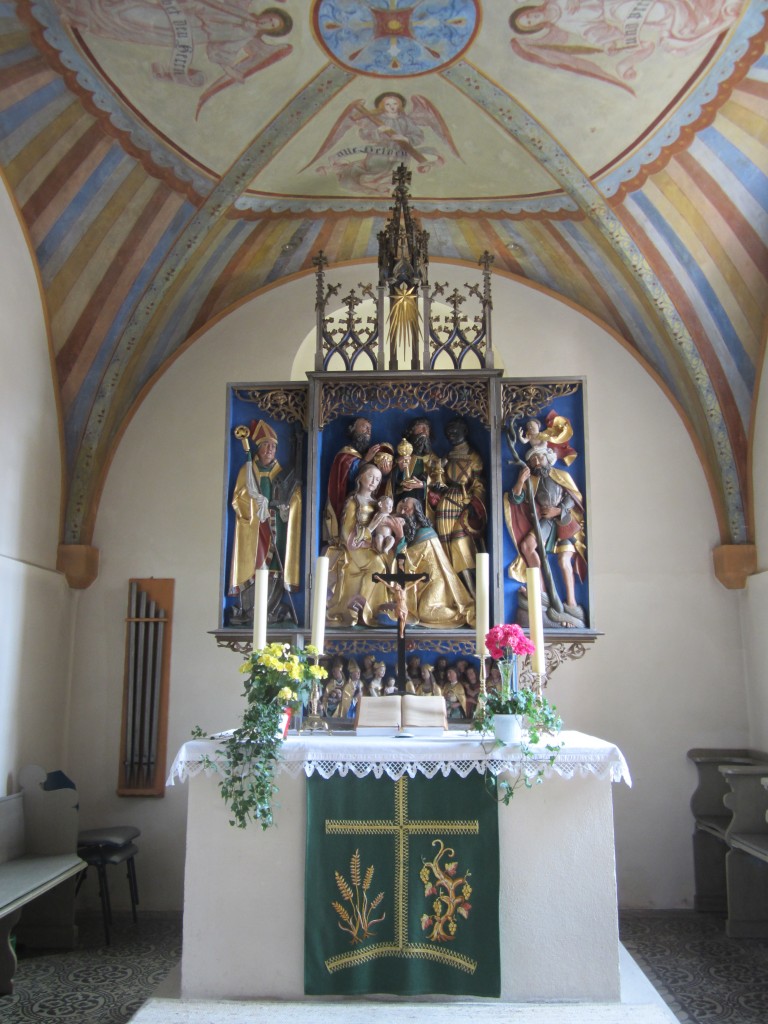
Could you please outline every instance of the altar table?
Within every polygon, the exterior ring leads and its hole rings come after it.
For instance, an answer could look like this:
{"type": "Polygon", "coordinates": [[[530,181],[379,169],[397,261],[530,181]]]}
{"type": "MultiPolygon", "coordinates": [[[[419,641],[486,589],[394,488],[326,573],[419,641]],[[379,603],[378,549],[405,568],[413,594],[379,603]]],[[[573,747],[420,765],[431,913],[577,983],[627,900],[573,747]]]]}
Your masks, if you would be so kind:
{"type": "MultiPolygon", "coordinates": [[[[215,773],[206,767],[206,756],[215,762],[216,740],[190,741],[181,748],[173,764],[168,784],[191,777],[188,810],[181,989],[184,998],[261,999],[303,999],[303,948],[306,775],[401,776],[516,770],[520,763],[519,750],[494,748],[471,734],[453,733],[429,739],[317,734],[289,736],[282,751],[274,827],[263,832],[257,823],[244,830],[231,827],[215,773]]],[[[545,781],[531,791],[518,790],[509,806],[499,805],[500,881],[501,1000],[509,1002],[558,1000],[619,1001],[618,931],[611,784],[622,780],[631,784],[623,754],[608,742],[576,732],[562,732],[563,747],[552,767],[542,747],[539,765],[545,768],[545,781]]]]}

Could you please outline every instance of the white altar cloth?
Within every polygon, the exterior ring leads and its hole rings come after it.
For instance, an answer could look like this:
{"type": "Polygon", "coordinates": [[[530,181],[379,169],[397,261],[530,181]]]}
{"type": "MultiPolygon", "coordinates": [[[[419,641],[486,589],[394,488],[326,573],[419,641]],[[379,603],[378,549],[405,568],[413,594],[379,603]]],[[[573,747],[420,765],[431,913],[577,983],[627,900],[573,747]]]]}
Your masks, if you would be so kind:
{"type": "MultiPolygon", "coordinates": [[[[398,740],[392,738],[318,734],[291,736],[283,747],[273,827],[263,832],[256,823],[244,830],[233,828],[218,789],[219,776],[210,769],[218,744],[216,739],[184,743],[173,763],[170,780],[190,778],[186,860],[181,993],[184,998],[245,999],[303,999],[304,868],[306,841],[306,774],[425,774],[514,769],[520,762],[519,750],[494,748],[467,734],[451,732],[446,738],[398,740]]],[[[563,732],[564,747],[551,768],[542,752],[545,781],[530,792],[520,789],[508,807],[499,806],[501,997],[504,1002],[567,1001],[619,1001],[619,951],[611,783],[630,780],[625,759],[614,744],[578,733],[563,732]]]]}
{"type": "MultiPolygon", "coordinates": [[[[413,778],[417,772],[430,778],[455,772],[465,777],[472,771],[484,772],[489,769],[494,775],[519,768],[521,761],[520,749],[512,747],[496,747],[493,740],[482,740],[477,732],[449,731],[442,737],[419,738],[415,736],[404,738],[325,733],[290,735],[283,746],[279,768],[293,775],[318,773],[326,779],[335,774],[362,777],[371,773],[378,777],[386,775],[393,779],[406,775],[413,778]]],[[[555,776],[569,778],[579,775],[590,775],[632,785],[625,757],[614,744],[576,731],[563,731],[558,738],[562,748],[551,766],[545,740],[532,747],[533,757],[522,762],[523,769],[531,778],[543,769],[544,778],[555,776]]],[[[187,741],[180,749],[172,765],[167,784],[174,785],[175,780],[183,781],[202,772],[211,772],[221,740],[213,739],[187,741]]]]}

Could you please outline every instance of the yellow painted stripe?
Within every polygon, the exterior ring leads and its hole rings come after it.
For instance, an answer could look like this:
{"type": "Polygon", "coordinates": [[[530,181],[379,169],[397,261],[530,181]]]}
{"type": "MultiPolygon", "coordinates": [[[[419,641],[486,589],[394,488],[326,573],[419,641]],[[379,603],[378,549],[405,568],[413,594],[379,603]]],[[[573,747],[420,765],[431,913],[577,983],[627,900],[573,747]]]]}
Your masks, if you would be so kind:
{"type": "MultiPolygon", "coordinates": [[[[738,121],[727,116],[719,116],[716,127],[718,131],[749,159],[757,167],[763,169],[766,165],[766,139],[768,139],[768,126],[764,120],[750,115],[743,118],[746,123],[746,128],[738,121]]],[[[735,114],[737,111],[734,104],[734,110],[728,112],[735,114]]]]}
{"type": "Polygon", "coordinates": [[[239,247],[231,255],[230,260],[235,262],[234,267],[225,267],[226,278],[218,280],[214,285],[218,290],[214,305],[208,312],[209,318],[239,301],[244,295],[248,295],[256,289],[255,277],[259,262],[260,247],[265,227],[265,222],[253,225],[250,235],[242,239],[239,247]]]}
{"type": "MultiPolygon", "coordinates": [[[[764,115],[766,110],[763,104],[760,109],[747,103],[733,101],[719,114],[720,118],[725,118],[734,124],[763,147],[763,154],[760,160],[759,166],[765,166],[765,148],[768,144],[768,121],[764,115]]],[[[749,101],[757,99],[744,93],[740,98],[749,101]]],[[[718,120],[718,129],[720,125],[718,120]]]]}
{"type": "Polygon", "coordinates": [[[38,65],[35,70],[29,73],[0,94],[0,111],[5,110],[17,103],[24,100],[46,86],[54,76],[52,71],[44,66],[38,65]]]}
{"type": "Polygon", "coordinates": [[[30,45],[30,40],[29,33],[25,31],[20,30],[0,36],[0,54],[10,53],[16,50],[23,49],[30,45]]]}
{"type": "Polygon", "coordinates": [[[24,147],[9,164],[7,170],[8,176],[15,186],[16,196],[19,206],[23,206],[39,186],[82,135],[93,123],[93,117],[84,111],[79,103],[73,102],[64,110],[54,122],[47,126],[24,147]]]}
{"type": "Polygon", "coordinates": [[[373,220],[370,216],[356,220],[356,230],[351,249],[353,259],[360,259],[364,257],[367,250],[370,237],[373,220]]]}
{"type": "Polygon", "coordinates": [[[209,258],[212,250],[218,247],[220,235],[231,229],[232,223],[225,218],[218,218],[206,238],[206,244],[199,247],[195,254],[174,278],[158,303],[154,314],[141,334],[141,349],[135,352],[131,372],[122,374],[110,404],[109,421],[120,420],[125,409],[135,398],[134,392],[136,378],[142,375],[143,368],[155,355],[153,342],[164,330],[167,323],[175,318],[180,304],[186,309],[189,295],[198,283],[205,287],[206,282],[199,282],[201,268],[209,258]]]}
{"type": "Polygon", "coordinates": [[[259,287],[265,283],[282,252],[282,247],[289,239],[295,228],[295,224],[288,225],[280,219],[265,220],[259,239],[258,258],[254,261],[253,268],[255,273],[251,279],[253,287],[259,287]]]}
{"type": "Polygon", "coordinates": [[[673,161],[667,166],[666,172],[682,194],[688,195],[693,211],[692,216],[701,227],[696,228],[699,235],[707,238],[707,247],[726,279],[753,330],[760,334],[765,286],[765,276],[739,240],[738,226],[727,221],[707,194],[697,185],[677,162],[673,161]]]}
{"type": "Polygon", "coordinates": [[[753,333],[760,335],[763,313],[762,294],[765,288],[765,277],[754,264],[739,241],[738,226],[726,222],[709,199],[677,163],[673,162],[665,170],[679,191],[688,196],[692,209],[690,220],[694,230],[703,242],[743,312],[753,333]]]}
{"type": "Polygon", "coordinates": [[[110,263],[116,250],[130,231],[133,223],[133,217],[123,214],[130,200],[146,179],[146,174],[142,168],[137,166],[130,173],[93,222],[51,284],[48,290],[54,346],[57,351],[59,345],[68,337],[73,327],[92,295],[94,282],[100,279],[106,265],[110,263]]]}
{"type": "MultiPolygon", "coordinates": [[[[40,243],[69,206],[89,177],[108,153],[114,142],[104,135],[78,164],[75,172],[67,175],[56,188],[52,180],[47,183],[47,197],[50,201],[30,225],[30,234],[35,246],[40,243]]],[[[51,177],[56,178],[55,167],[51,177]]]]}
{"type": "MultiPolygon", "coordinates": [[[[483,227],[478,220],[467,218],[455,226],[460,236],[464,241],[464,249],[472,253],[477,253],[478,259],[489,246],[489,241],[483,227]]],[[[461,249],[463,247],[457,244],[457,248],[461,249]]],[[[456,235],[456,230],[451,233],[456,235]]],[[[488,225],[487,220],[483,224],[488,225]]]]}
{"type": "MultiPolygon", "coordinates": [[[[151,226],[142,239],[142,243],[123,264],[120,275],[110,293],[109,298],[100,311],[71,371],[62,388],[62,402],[65,409],[74,401],[93,361],[97,356],[103,340],[127,294],[133,286],[137,276],[146,261],[147,254],[153,251],[159,240],[173,219],[184,199],[174,193],[169,193],[166,200],[153,220],[151,226]]],[[[166,187],[154,179],[147,179],[135,195],[132,205],[144,207],[149,203],[157,189],[166,187]]]]}
{"type": "MultiPolygon", "coordinates": [[[[640,304],[646,311],[646,321],[651,323],[655,328],[657,346],[664,356],[671,376],[675,384],[675,392],[682,407],[693,423],[697,436],[703,436],[708,429],[706,414],[702,408],[697,388],[687,369],[682,355],[677,347],[668,345],[663,326],[659,328],[660,318],[652,303],[651,298],[643,288],[642,292],[636,292],[640,297],[640,304]]],[[[647,224],[635,218],[629,210],[625,210],[621,216],[628,225],[628,230],[643,255],[663,285],[670,273],[667,264],[663,262],[663,254],[657,255],[656,244],[647,234],[647,224]]],[[[636,348],[630,339],[630,348],[636,348]]],[[[670,386],[664,378],[665,388],[670,386]]],[[[689,324],[686,326],[690,330],[693,325],[689,324]]]]}
{"type": "MultiPolygon", "coordinates": [[[[726,314],[752,360],[756,358],[759,345],[752,326],[740,305],[728,280],[722,273],[717,261],[723,250],[716,237],[701,220],[694,207],[691,194],[683,192],[665,171],[656,175],[653,180],[647,182],[644,190],[647,197],[676,232],[680,240],[690,253],[717,296],[726,314]]],[[[705,301],[703,296],[695,292],[688,297],[695,307],[701,309],[705,301]]]]}
{"type": "Polygon", "coordinates": [[[732,103],[751,112],[762,120],[765,120],[765,99],[761,96],[745,90],[737,90],[734,95],[728,106],[732,103]]]}

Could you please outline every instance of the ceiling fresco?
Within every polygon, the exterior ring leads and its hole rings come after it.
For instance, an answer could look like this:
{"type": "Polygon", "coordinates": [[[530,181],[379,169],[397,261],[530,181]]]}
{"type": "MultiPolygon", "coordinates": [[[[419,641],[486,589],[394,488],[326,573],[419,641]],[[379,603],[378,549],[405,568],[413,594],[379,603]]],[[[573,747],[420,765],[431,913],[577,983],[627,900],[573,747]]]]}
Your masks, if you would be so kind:
{"type": "Polygon", "coordinates": [[[321,210],[355,208],[363,196],[383,210],[391,192],[391,173],[404,156],[419,178],[418,201],[421,209],[521,211],[576,209],[537,154],[529,154],[498,120],[498,94],[511,96],[544,127],[557,126],[557,140],[577,166],[611,192],[635,176],[713,97],[705,82],[727,79],[745,42],[760,22],[739,24],[745,3],[705,0],[696,4],[639,0],[526,4],[485,3],[474,0],[326,0],[270,6],[212,0],[37,0],[29,7],[63,66],[76,74],[76,87],[103,109],[145,156],[148,166],[168,167],[177,187],[187,182],[203,196],[238,158],[245,143],[278,122],[269,160],[246,186],[239,208],[321,210]],[[457,88],[455,69],[466,65],[474,71],[472,87],[457,88]],[[570,108],[589,110],[588,117],[563,118],[563,87],[570,108]],[[302,109],[306,116],[286,118],[284,111],[302,109]]]}
{"type": "Polygon", "coordinates": [[[320,247],[332,262],[375,258],[377,233],[387,215],[393,168],[403,161],[411,169],[413,201],[429,232],[431,257],[475,261],[487,249],[496,270],[545,287],[602,321],[667,388],[694,439],[710,482],[723,543],[745,543],[751,538],[748,440],[764,343],[768,262],[768,61],[765,54],[767,0],[493,0],[118,0],[0,0],[0,165],[25,226],[40,273],[61,402],[68,471],[63,543],[89,544],[110,455],[138,401],[175,353],[212,320],[265,285],[308,268],[320,247]]]}

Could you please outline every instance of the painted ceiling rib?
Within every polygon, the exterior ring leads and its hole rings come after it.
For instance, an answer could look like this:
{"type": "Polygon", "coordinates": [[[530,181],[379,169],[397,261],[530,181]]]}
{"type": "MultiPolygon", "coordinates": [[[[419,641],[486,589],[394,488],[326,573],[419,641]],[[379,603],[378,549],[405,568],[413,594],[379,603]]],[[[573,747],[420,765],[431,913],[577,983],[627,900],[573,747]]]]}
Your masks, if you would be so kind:
{"type": "Polygon", "coordinates": [[[714,387],[692,337],[664,287],[636,243],[598,189],[545,128],[512,97],[471,64],[463,61],[441,71],[442,77],[475,103],[541,163],[595,225],[642,289],[657,314],[664,331],[679,353],[706,416],[710,436],[709,441],[717,462],[720,478],[720,494],[725,509],[731,543],[745,543],[747,539],[744,504],[732,447],[714,387]]]}
{"type": "Polygon", "coordinates": [[[229,169],[179,235],[143,294],[117,344],[94,401],[77,454],[68,496],[63,542],[70,544],[88,543],[89,515],[98,487],[96,467],[104,461],[96,456],[105,452],[113,437],[114,401],[120,385],[135,359],[152,339],[151,325],[166,292],[202,247],[206,245],[211,231],[245,191],[258,173],[263,170],[296,132],[306,125],[354,76],[350,73],[329,64],[320,71],[253,140],[229,169]]]}

